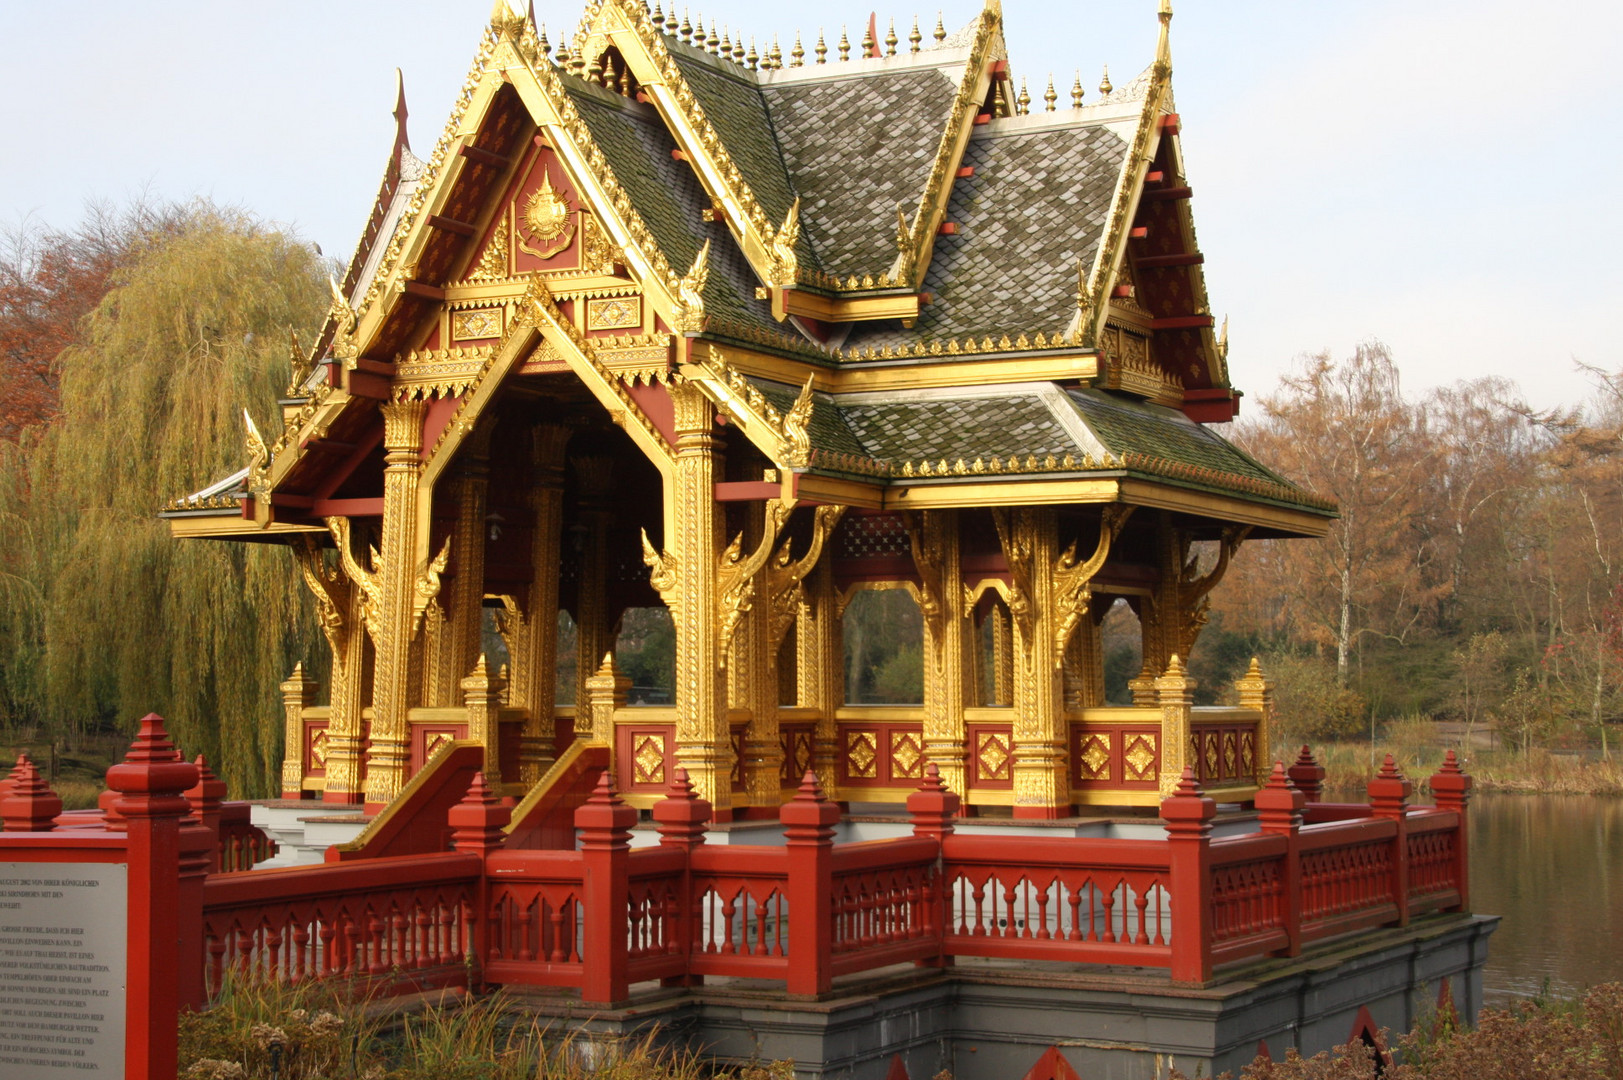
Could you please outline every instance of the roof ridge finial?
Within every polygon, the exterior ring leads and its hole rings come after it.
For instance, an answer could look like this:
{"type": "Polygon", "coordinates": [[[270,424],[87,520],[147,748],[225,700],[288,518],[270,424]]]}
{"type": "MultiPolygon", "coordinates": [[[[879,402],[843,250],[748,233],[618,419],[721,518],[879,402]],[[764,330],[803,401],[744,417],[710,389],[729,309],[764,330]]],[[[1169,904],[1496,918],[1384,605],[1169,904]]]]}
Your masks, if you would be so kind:
{"type": "Polygon", "coordinates": [[[802,45],[800,30],[796,30],[794,45],[790,53],[791,59],[790,68],[798,68],[803,66],[804,62],[805,51],[802,45]]]}
{"type": "Polygon", "coordinates": [[[657,32],[664,33],[665,21],[665,17],[662,10],[661,4],[656,0],[653,11],[650,18],[652,24],[657,32]]]}
{"type": "Polygon", "coordinates": [[[771,53],[771,65],[773,70],[781,69],[783,65],[783,54],[779,42],[778,34],[774,33],[773,42],[771,53]]]}
{"type": "Polygon", "coordinates": [[[758,65],[760,57],[756,50],[755,40],[752,35],[750,39],[749,49],[745,59],[749,70],[753,71],[758,69],[758,65]]]}
{"type": "Polygon", "coordinates": [[[922,36],[919,29],[919,22],[918,17],[916,14],[913,18],[912,28],[908,38],[910,45],[910,53],[915,54],[919,53],[921,48],[922,36]]]}
{"type": "Polygon", "coordinates": [[[705,42],[707,50],[711,55],[715,56],[720,55],[719,49],[720,43],[720,39],[717,35],[717,21],[713,19],[705,42]]]}
{"type": "Polygon", "coordinates": [[[861,59],[868,59],[878,55],[877,51],[876,12],[870,12],[870,22],[865,26],[863,38],[861,43],[862,51],[860,55],[861,59]]]}
{"type": "Polygon", "coordinates": [[[817,58],[815,62],[819,65],[825,64],[828,51],[823,31],[820,27],[817,43],[814,50],[817,58]]]}
{"type": "Polygon", "coordinates": [[[1055,111],[1058,96],[1056,92],[1052,72],[1048,77],[1047,86],[1043,96],[1045,104],[1045,111],[1050,113],[1055,111]]]}
{"type": "Polygon", "coordinates": [[[1083,103],[1084,92],[1080,77],[1080,69],[1077,69],[1074,83],[1071,91],[1073,103],[1073,108],[1081,109],[1083,103]]]}
{"type": "Polygon", "coordinates": [[[1026,78],[1022,76],[1020,92],[1016,100],[1016,115],[1025,115],[1029,114],[1029,107],[1031,99],[1027,87],[1026,78]]]}
{"type": "Polygon", "coordinates": [[[689,19],[687,9],[684,8],[682,21],[679,31],[679,36],[683,44],[690,44],[694,31],[691,23],[689,19]]]}
{"type": "Polygon", "coordinates": [[[1170,25],[1173,15],[1171,4],[1171,0],[1160,0],[1158,15],[1160,26],[1156,57],[1157,65],[1170,69],[1170,42],[1169,37],[1170,25]]]}
{"type": "Polygon", "coordinates": [[[539,57],[544,61],[550,59],[551,46],[546,33],[545,24],[543,23],[538,26],[538,38],[537,45],[539,57]]]}
{"type": "Polygon", "coordinates": [[[1110,81],[1108,70],[1108,64],[1104,64],[1103,71],[1099,91],[1102,96],[1107,96],[1112,92],[1113,87],[1110,81]]]}
{"type": "Polygon", "coordinates": [[[942,12],[938,11],[938,18],[934,33],[934,38],[937,47],[940,47],[947,37],[947,33],[944,26],[942,12]]]}
{"type": "Polygon", "coordinates": [[[895,56],[897,53],[897,48],[899,41],[895,31],[895,22],[894,17],[890,17],[889,24],[885,41],[886,49],[885,56],[895,56]]]}
{"type": "Polygon", "coordinates": [[[402,147],[409,150],[409,140],[407,122],[408,112],[404,88],[403,73],[402,68],[396,67],[396,100],[392,113],[397,125],[397,146],[402,147]]]}
{"type": "Polygon", "coordinates": [[[848,62],[851,49],[851,45],[846,27],[842,25],[842,34],[838,47],[841,62],[848,62]]]}

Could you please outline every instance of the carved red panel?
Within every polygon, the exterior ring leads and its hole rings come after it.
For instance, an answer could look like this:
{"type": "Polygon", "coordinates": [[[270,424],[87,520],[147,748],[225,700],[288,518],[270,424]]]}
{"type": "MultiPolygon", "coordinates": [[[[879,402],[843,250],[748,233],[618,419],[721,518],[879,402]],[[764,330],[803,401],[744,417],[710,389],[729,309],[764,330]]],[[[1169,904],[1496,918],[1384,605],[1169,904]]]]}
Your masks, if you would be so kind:
{"type": "Polygon", "coordinates": [[[922,778],[924,773],[924,758],[921,735],[912,731],[891,731],[889,741],[890,777],[893,781],[905,779],[916,780],[922,778]]]}
{"type": "Polygon", "coordinates": [[[814,741],[814,730],[811,725],[781,727],[779,735],[783,758],[781,777],[784,787],[797,786],[807,770],[811,767],[814,741]]]}
{"type": "Polygon", "coordinates": [[[1012,788],[1013,737],[1011,728],[1006,725],[972,725],[969,732],[971,740],[971,758],[968,771],[968,787],[995,790],[1012,788]]]}
{"type": "Polygon", "coordinates": [[[1160,762],[1159,733],[1148,731],[1123,731],[1123,782],[1125,786],[1140,785],[1155,785],[1158,781],[1160,762]]]}

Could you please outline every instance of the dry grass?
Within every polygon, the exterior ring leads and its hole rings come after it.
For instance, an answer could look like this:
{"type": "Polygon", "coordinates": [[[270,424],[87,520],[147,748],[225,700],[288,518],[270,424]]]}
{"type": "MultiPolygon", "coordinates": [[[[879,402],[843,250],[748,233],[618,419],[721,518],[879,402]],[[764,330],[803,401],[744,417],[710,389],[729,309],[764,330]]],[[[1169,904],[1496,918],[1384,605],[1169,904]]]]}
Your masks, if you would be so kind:
{"type": "MultiPolygon", "coordinates": [[[[1462,757],[1464,769],[1473,777],[1475,790],[1522,793],[1623,795],[1623,759],[1593,760],[1536,749],[1525,755],[1514,750],[1478,750],[1462,757]]],[[[1439,768],[1449,747],[1428,743],[1400,730],[1399,737],[1376,740],[1373,750],[1368,742],[1313,745],[1315,758],[1327,771],[1326,786],[1338,793],[1356,792],[1376,772],[1385,755],[1391,752],[1402,772],[1415,782],[1417,795],[1423,791],[1424,781],[1439,768]]],[[[1298,747],[1276,749],[1275,758],[1291,762],[1298,747]]]]}

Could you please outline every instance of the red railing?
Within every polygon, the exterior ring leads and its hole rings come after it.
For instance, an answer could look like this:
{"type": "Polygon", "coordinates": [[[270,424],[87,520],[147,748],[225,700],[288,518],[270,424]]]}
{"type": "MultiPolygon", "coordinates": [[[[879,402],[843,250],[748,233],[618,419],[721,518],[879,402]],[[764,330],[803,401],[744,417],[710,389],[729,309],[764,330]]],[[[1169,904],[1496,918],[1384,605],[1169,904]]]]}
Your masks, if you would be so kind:
{"type": "Polygon", "coordinates": [[[250,806],[245,801],[221,804],[218,825],[218,846],[219,872],[229,872],[247,870],[277,854],[278,846],[264,831],[250,822],[250,806]]]}
{"type": "MultiPolygon", "coordinates": [[[[1256,798],[1258,832],[1212,840],[1213,805],[1188,772],[1176,793],[1161,803],[1165,840],[965,835],[953,831],[960,803],[932,770],[908,802],[913,836],[836,845],[839,812],[809,774],[795,799],[781,807],[782,846],[707,845],[709,809],[680,774],[654,810],[660,846],[630,849],[637,812],[618,801],[605,772],[573,816],[578,846],[551,850],[509,846],[511,815],[476,773],[468,793],[443,818],[454,850],[271,870],[205,873],[235,811],[194,788],[191,825],[184,800],[166,795],[167,868],[143,864],[142,880],[172,882],[161,909],[172,922],[152,940],[180,941],[177,1001],[196,1004],[231,976],[263,980],[353,979],[376,992],[489,983],[571,987],[590,1006],[624,1002],[632,984],[656,979],[686,985],[709,975],[765,979],[803,996],[827,993],[834,978],[903,963],[942,964],[959,957],[1163,968],[1175,983],[1204,984],[1218,965],[1298,952],[1317,939],[1405,922],[1426,912],[1467,906],[1466,778],[1451,761],[1430,781],[1438,806],[1409,808],[1409,786],[1390,761],[1369,787],[1368,804],[1323,807],[1311,774],[1279,767],[1256,798]]],[[[0,803],[1,845],[12,859],[63,859],[55,848],[126,847],[117,830],[144,836],[146,818],[66,818],[31,766],[20,767],[0,803]]],[[[152,724],[138,770],[195,778],[194,766],[174,760],[152,724]]],[[[156,1001],[150,987],[132,985],[131,996],[156,1001]]],[[[144,794],[117,801],[140,811],[144,794]]],[[[125,777],[121,791],[150,783],[125,777]]]]}
{"type": "Polygon", "coordinates": [[[293,983],[313,979],[388,979],[400,987],[466,985],[463,961],[469,950],[465,924],[482,871],[480,860],[471,854],[447,853],[375,859],[360,863],[288,868],[210,875],[204,883],[201,937],[204,943],[206,986],[212,995],[228,977],[293,983]]]}

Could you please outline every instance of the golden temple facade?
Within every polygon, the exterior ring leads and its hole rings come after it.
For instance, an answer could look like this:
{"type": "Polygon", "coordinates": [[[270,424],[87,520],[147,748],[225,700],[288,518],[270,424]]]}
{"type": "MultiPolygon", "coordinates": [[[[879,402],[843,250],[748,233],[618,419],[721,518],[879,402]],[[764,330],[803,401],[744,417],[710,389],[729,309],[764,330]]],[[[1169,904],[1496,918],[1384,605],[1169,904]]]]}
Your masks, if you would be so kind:
{"type": "Polygon", "coordinates": [[[1335,508],[1296,488],[1210,430],[1239,408],[1207,299],[1171,90],[1167,7],[1153,64],[1127,86],[1032,99],[1012,76],[995,1],[958,33],[866,34],[859,46],[754,50],[632,0],[597,0],[572,39],[556,42],[499,0],[448,124],[426,161],[411,154],[401,122],[375,208],[315,346],[296,355],[280,433],[249,432],[247,469],[164,509],[175,536],[289,545],[332,652],[323,687],[296,670],[286,683],[284,794],[383,807],[450,742],[476,741],[510,797],[532,792],[573,744],[607,744],[628,802],[650,804],[681,766],[721,818],[775,813],[808,768],[843,802],[900,801],[932,762],[968,805],[1051,819],[1089,805],[1155,805],[1190,765],[1210,795],[1245,801],[1267,774],[1269,684],[1253,663],[1230,707],[1195,707],[1185,659],[1199,636],[1208,596],[1245,540],[1324,534],[1335,508]],[[852,598],[868,589],[905,589],[922,618],[922,706],[847,703],[842,624],[852,598]],[[675,692],[666,705],[631,705],[613,651],[623,611],[668,608],[675,630],[675,692]],[[1139,617],[1144,663],[1127,705],[1106,705],[1100,619],[1120,599],[1139,617]],[[560,611],[572,622],[578,664],[559,672],[560,611]],[[486,660],[482,633],[493,620],[508,654],[505,670],[486,660]]]}

